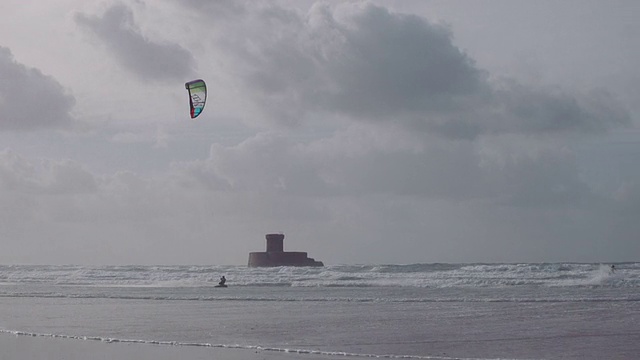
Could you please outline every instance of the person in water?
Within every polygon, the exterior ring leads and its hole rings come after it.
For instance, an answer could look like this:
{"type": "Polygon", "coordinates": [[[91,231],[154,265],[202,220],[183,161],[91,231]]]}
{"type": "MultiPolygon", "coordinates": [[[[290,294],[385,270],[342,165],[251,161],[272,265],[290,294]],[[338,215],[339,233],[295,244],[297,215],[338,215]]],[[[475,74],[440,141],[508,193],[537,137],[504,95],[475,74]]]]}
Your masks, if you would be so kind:
{"type": "Polygon", "coordinates": [[[220,286],[225,285],[226,280],[225,276],[222,276],[220,279],[219,284],[220,286]]]}
{"type": "Polygon", "coordinates": [[[613,273],[611,274],[615,273],[615,265],[611,265],[610,269],[610,273],[613,273]]]}

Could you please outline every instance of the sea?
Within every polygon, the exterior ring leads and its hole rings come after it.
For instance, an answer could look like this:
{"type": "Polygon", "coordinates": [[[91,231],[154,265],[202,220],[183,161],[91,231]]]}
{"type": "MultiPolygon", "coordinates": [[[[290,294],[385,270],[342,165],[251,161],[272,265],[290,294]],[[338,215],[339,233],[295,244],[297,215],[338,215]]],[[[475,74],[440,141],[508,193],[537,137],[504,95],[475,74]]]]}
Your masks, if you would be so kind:
{"type": "Polygon", "coordinates": [[[108,342],[129,343],[133,346],[155,346],[220,348],[289,354],[298,360],[318,355],[341,358],[420,359],[640,359],[640,262],[615,263],[616,270],[612,272],[609,264],[587,263],[417,264],[333,265],[321,267],[288,267],[254,268],[224,265],[163,266],[0,265],[0,334],[57,338],[80,342],[108,342]],[[222,275],[227,279],[227,288],[215,288],[222,275]]]}

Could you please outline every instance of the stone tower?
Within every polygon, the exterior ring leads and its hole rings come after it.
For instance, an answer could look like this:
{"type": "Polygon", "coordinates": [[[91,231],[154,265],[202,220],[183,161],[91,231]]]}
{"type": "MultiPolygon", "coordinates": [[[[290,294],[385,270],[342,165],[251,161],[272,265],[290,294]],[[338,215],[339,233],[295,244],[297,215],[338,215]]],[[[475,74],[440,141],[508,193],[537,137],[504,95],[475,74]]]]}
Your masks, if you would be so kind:
{"type": "Polygon", "coordinates": [[[286,266],[324,266],[321,261],[317,261],[307,256],[307,252],[284,252],[284,234],[266,234],[266,252],[251,252],[249,255],[248,267],[263,267],[286,266]]]}

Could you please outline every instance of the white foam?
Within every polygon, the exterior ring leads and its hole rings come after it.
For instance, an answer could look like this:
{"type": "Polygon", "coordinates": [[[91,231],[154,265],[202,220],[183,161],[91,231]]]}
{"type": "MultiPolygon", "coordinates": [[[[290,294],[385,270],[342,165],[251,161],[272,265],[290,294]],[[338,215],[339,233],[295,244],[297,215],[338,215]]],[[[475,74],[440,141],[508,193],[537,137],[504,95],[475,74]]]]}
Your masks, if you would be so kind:
{"type": "Polygon", "coordinates": [[[458,360],[509,360],[500,358],[466,358],[442,356],[397,355],[393,354],[374,354],[356,353],[333,351],[324,351],[309,349],[283,348],[275,347],[268,347],[249,345],[200,343],[152,340],[132,339],[125,339],[102,337],[73,335],[28,332],[16,330],[8,330],[0,329],[0,333],[11,334],[17,336],[44,337],[88,341],[97,341],[109,343],[118,343],[141,344],[171,346],[189,346],[234,349],[244,349],[307,355],[338,356],[342,357],[365,358],[392,359],[407,359],[458,360]]]}

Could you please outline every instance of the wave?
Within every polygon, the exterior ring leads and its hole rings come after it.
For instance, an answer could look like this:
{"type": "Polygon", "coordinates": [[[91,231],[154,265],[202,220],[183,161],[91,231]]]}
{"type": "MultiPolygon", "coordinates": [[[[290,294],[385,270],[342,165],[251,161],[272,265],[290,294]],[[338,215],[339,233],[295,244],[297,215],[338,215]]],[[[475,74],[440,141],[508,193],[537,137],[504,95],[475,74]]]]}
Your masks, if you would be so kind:
{"type": "Polygon", "coordinates": [[[573,263],[524,263],[520,264],[436,264],[378,265],[337,265],[307,268],[286,267],[264,268],[249,268],[245,266],[126,266],[22,265],[0,266],[0,285],[21,285],[38,284],[62,286],[141,287],[208,287],[216,285],[220,276],[224,274],[232,286],[273,287],[398,287],[431,288],[539,286],[560,287],[620,287],[635,288],[640,287],[640,263],[618,263],[616,272],[611,274],[608,265],[596,263],[589,264],[573,263]]]}
{"type": "Polygon", "coordinates": [[[443,360],[501,360],[492,358],[465,358],[442,356],[399,355],[391,354],[374,354],[358,353],[335,351],[326,351],[310,349],[281,348],[277,347],[268,347],[256,345],[223,344],[201,343],[170,341],[131,339],[123,339],[93,336],[71,335],[57,334],[37,333],[14,330],[8,330],[0,329],[0,334],[10,334],[16,336],[41,337],[55,338],[85,341],[96,341],[108,343],[116,343],[139,344],[168,346],[203,347],[211,348],[248,350],[285,353],[301,355],[316,355],[337,357],[360,358],[397,359],[420,359],[443,360]]]}
{"type": "Polygon", "coordinates": [[[1,293],[0,298],[31,298],[94,299],[133,300],[158,301],[179,301],[216,302],[220,301],[229,302],[294,302],[323,303],[330,302],[353,303],[559,303],[580,302],[584,303],[613,302],[640,302],[640,295],[593,296],[589,297],[563,296],[529,297],[480,297],[476,295],[463,297],[400,298],[384,297],[295,297],[241,296],[194,296],[172,295],[128,295],[94,294],[80,293],[76,294],[48,293],[1,293]]]}

